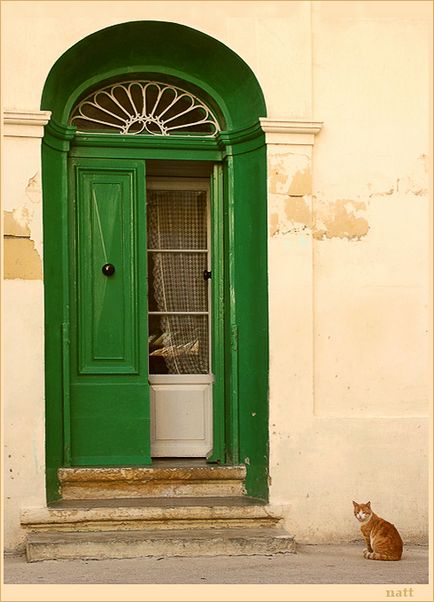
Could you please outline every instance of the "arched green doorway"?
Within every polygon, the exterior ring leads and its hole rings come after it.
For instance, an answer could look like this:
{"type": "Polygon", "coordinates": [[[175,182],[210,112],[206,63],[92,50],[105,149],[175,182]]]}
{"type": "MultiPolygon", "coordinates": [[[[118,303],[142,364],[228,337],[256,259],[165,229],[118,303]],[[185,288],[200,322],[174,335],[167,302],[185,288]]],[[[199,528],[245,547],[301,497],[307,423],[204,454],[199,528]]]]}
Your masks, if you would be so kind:
{"type": "MultiPolygon", "coordinates": [[[[77,197],[76,170],[94,170],[91,177],[104,179],[109,170],[136,170],[136,183],[142,187],[146,162],[183,162],[212,165],[210,180],[212,201],[213,264],[212,268],[214,405],[213,449],[208,460],[224,463],[245,463],[248,468],[246,486],[249,494],[265,498],[268,490],[268,345],[266,233],[266,160],[264,139],[258,119],[266,115],[264,99],[254,74],[238,56],[221,43],[197,31],[177,24],[145,21],[121,24],[95,33],[70,48],[54,65],[46,81],[40,108],[53,112],[43,143],[44,243],[46,355],[46,455],[48,500],[57,497],[57,468],[74,463],[82,464],[78,446],[85,450],[93,432],[103,453],[92,452],[92,465],[145,464],[151,460],[145,446],[123,456],[116,453],[126,441],[137,439],[138,431],[149,429],[149,396],[143,394],[137,410],[125,419],[125,434],[112,444],[116,449],[105,456],[104,439],[96,434],[102,423],[97,412],[95,421],[77,435],[76,428],[87,414],[78,414],[75,389],[78,351],[75,305],[77,295],[75,253],[77,227],[72,208],[77,197]],[[164,80],[198,93],[218,114],[225,129],[212,139],[199,136],[160,137],[147,135],[125,136],[116,134],[78,133],[69,120],[72,109],[83,96],[99,86],[137,77],[164,80]],[[96,174],[95,164],[103,170],[96,174]]],[[[122,429],[119,416],[106,426],[113,440],[122,429]]],[[[145,393],[148,380],[142,354],[141,367],[135,369],[145,393]]],[[[111,406],[117,398],[130,394],[118,391],[113,395],[111,406]]],[[[145,342],[145,330],[141,330],[139,351],[145,342]]]]}

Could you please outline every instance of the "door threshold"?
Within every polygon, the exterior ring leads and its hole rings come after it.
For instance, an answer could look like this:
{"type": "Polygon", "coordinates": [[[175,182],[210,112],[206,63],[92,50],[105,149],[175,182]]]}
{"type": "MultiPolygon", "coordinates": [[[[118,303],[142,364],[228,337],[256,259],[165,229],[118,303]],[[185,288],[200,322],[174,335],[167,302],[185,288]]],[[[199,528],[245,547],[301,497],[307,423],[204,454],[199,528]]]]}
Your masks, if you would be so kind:
{"type": "Polygon", "coordinates": [[[211,465],[207,461],[205,457],[197,458],[185,457],[187,458],[169,457],[161,458],[157,457],[152,459],[151,467],[165,468],[184,467],[196,467],[207,466],[211,465]]]}
{"type": "Polygon", "coordinates": [[[195,459],[184,459],[192,463],[182,464],[182,459],[176,459],[177,465],[170,464],[171,459],[158,460],[155,465],[150,465],[142,467],[105,467],[83,468],[67,468],[59,469],[59,480],[61,487],[61,498],[66,499],[82,499],[164,497],[219,497],[240,496],[244,494],[244,480],[246,476],[246,470],[244,466],[223,466],[207,464],[205,459],[195,459]]]}

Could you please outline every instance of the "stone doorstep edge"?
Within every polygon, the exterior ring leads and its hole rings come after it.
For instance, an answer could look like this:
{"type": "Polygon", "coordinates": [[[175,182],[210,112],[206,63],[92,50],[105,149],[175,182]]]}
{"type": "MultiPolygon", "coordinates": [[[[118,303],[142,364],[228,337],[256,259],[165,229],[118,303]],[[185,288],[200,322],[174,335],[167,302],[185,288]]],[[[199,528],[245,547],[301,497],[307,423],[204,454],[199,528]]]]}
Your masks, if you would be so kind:
{"type": "Polygon", "coordinates": [[[245,466],[204,466],[202,467],[180,467],[164,468],[160,467],[118,468],[59,468],[58,471],[59,480],[63,483],[86,483],[94,481],[147,482],[163,480],[188,482],[208,480],[212,481],[219,480],[243,480],[246,475],[246,470],[245,466]]]}
{"type": "Polygon", "coordinates": [[[93,521],[104,521],[165,520],[244,519],[263,519],[277,522],[282,520],[282,514],[278,507],[263,505],[241,506],[209,506],[205,504],[201,506],[149,507],[129,507],[65,508],[53,508],[43,507],[23,508],[21,512],[21,523],[23,527],[52,524],[69,524],[93,521]]]}

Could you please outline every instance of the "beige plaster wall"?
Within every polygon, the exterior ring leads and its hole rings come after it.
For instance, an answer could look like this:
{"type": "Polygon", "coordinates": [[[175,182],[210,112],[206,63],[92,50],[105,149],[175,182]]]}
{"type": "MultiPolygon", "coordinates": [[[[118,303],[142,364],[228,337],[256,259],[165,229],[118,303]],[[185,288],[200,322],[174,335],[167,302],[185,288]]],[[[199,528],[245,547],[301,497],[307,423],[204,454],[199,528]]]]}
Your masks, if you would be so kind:
{"type": "Polygon", "coordinates": [[[371,501],[375,510],[399,526],[407,540],[421,541],[426,538],[428,511],[428,417],[430,410],[430,307],[429,284],[430,243],[429,144],[429,6],[421,4],[317,2],[312,5],[313,91],[313,116],[325,123],[316,139],[311,163],[305,149],[281,145],[269,148],[270,231],[269,252],[270,278],[270,320],[271,499],[286,506],[287,525],[300,541],[330,541],[359,536],[351,514],[351,500],[371,501]],[[311,170],[313,182],[307,180],[311,170]]]}
{"type": "Polygon", "coordinates": [[[113,1],[105,3],[89,0],[84,4],[80,1],[25,1],[16,6],[16,2],[6,0],[3,5],[4,76],[8,83],[4,90],[3,104],[9,108],[39,108],[41,93],[47,75],[52,66],[65,51],[84,37],[100,29],[124,22],[138,20],[158,20],[176,22],[200,30],[225,44],[246,61],[255,73],[267,98],[269,116],[307,117],[311,110],[311,51],[310,28],[311,12],[310,1],[284,2],[207,1],[205,10],[195,1],[113,1]],[[16,73],[25,73],[27,77],[16,77],[16,73]],[[281,77],[283,67],[286,77],[281,77]],[[23,101],[26,107],[18,106],[23,101]]]}
{"type": "MultiPolygon", "coordinates": [[[[312,147],[290,137],[268,145],[269,179],[270,444],[271,502],[282,505],[288,527],[299,541],[347,540],[358,536],[350,500],[371,501],[375,510],[399,526],[406,538],[417,541],[426,537],[428,503],[427,492],[429,385],[428,341],[429,181],[428,100],[430,3],[416,2],[206,2],[206,12],[195,2],[109,2],[64,2],[2,2],[4,108],[19,110],[39,110],[43,84],[52,65],[71,45],[98,29],[128,20],[149,19],[169,20],[194,27],[225,43],[251,66],[263,89],[270,119],[313,119],[325,122],[312,147]]],[[[21,540],[18,518],[19,507],[44,504],[44,433],[42,227],[40,187],[40,139],[15,137],[6,139],[4,201],[6,246],[5,281],[5,408],[7,548],[16,547],[21,540]]]]}
{"type": "Polygon", "coordinates": [[[43,284],[41,280],[13,279],[5,283],[3,297],[3,307],[5,318],[3,335],[5,343],[5,351],[3,364],[4,376],[4,488],[3,492],[5,513],[4,530],[4,539],[6,550],[13,549],[22,542],[23,537],[19,528],[19,519],[21,507],[45,505],[44,409],[43,306],[43,284]]]}
{"type": "MultiPolygon", "coordinates": [[[[3,153],[2,176],[3,187],[4,275],[3,289],[4,391],[4,469],[5,482],[4,497],[6,518],[4,526],[5,549],[14,548],[21,543],[23,538],[19,528],[20,506],[45,504],[44,411],[44,339],[42,263],[42,207],[40,151],[41,138],[36,137],[5,135],[3,139],[3,153]]],[[[18,125],[10,134],[23,134],[18,125]]]]}

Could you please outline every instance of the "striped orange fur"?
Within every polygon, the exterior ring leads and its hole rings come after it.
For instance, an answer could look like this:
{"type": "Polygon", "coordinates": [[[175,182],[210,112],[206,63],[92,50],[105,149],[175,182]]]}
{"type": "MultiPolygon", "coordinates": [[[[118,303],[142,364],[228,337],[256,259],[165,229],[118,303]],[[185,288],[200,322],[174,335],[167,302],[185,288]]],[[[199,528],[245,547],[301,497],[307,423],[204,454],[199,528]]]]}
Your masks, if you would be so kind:
{"type": "Polygon", "coordinates": [[[398,531],[395,526],[378,516],[372,511],[370,502],[363,504],[359,504],[353,500],[354,514],[356,518],[361,524],[361,531],[368,547],[363,550],[363,555],[366,559],[371,560],[396,561],[401,559],[403,550],[403,543],[398,531]]]}

